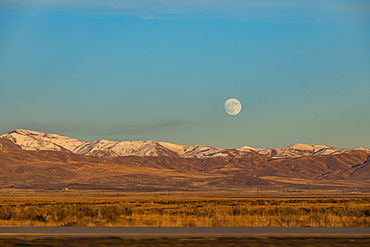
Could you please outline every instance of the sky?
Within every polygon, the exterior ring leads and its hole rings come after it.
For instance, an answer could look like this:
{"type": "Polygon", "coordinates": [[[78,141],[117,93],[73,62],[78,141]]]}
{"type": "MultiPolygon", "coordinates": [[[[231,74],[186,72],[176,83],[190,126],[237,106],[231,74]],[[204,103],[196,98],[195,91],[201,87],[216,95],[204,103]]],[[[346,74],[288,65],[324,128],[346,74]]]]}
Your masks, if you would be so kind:
{"type": "Polygon", "coordinates": [[[0,0],[0,135],[19,128],[50,133],[56,133],[86,141],[104,139],[120,141],[150,140],[171,142],[189,145],[206,145],[223,148],[235,148],[246,146],[265,148],[285,147],[294,143],[321,144],[337,147],[370,147],[370,2],[365,0],[330,1],[268,0],[190,0],[186,1],[172,0],[87,0],[0,0]],[[230,98],[236,98],[242,103],[242,111],[237,115],[231,116],[224,111],[224,102],[230,98]]]}

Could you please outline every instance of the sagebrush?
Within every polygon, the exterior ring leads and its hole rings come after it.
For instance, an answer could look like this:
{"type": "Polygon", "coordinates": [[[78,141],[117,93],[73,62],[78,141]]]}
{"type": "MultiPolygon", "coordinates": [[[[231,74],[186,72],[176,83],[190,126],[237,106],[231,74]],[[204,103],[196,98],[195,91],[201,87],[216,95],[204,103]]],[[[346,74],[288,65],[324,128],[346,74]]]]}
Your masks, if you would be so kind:
{"type": "Polygon", "coordinates": [[[67,226],[153,226],[180,227],[184,226],[205,227],[214,226],[237,227],[274,227],[278,226],[285,227],[370,227],[370,199],[293,199],[289,200],[279,199],[159,199],[140,199],[130,200],[123,198],[102,199],[50,198],[41,199],[3,198],[0,202],[0,225],[67,226]]]}

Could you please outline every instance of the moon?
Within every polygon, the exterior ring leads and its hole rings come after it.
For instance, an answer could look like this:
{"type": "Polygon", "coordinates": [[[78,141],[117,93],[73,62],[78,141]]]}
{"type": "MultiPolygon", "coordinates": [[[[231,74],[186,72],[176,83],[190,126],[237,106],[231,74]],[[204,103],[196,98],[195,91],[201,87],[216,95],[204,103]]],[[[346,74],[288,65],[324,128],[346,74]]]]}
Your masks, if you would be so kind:
{"type": "Polygon", "coordinates": [[[238,100],[234,98],[231,98],[227,100],[224,105],[225,111],[230,115],[236,115],[240,113],[242,106],[239,100],[238,100]]]}

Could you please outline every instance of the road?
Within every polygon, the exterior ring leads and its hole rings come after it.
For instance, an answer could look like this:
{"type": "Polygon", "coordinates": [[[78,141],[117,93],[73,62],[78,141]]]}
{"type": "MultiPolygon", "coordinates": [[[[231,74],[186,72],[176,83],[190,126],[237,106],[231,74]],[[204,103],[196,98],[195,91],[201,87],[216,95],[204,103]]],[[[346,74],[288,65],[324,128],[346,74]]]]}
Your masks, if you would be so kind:
{"type": "Polygon", "coordinates": [[[24,237],[31,238],[47,238],[54,237],[58,238],[83,237],[101,237],[138,238],[266,238],[270,237],[285,238],[317,237],[322,238],[370,238],[370,227],[355,228],[337,227],[10,227],[0,227],[0,238],[20,238],[24,237]]]}

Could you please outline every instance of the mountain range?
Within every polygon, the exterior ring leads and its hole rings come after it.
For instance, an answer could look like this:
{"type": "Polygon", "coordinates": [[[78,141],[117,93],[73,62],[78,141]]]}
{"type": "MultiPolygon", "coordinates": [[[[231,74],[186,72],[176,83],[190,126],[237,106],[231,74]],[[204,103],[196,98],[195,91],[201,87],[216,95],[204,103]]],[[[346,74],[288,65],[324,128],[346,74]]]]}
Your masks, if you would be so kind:
{"type": "Polygon", "coordinates": [[[80,189],[116,189],[128,191],[197,190],[247,188],[261,186],[272,189],[331,189],[341,190],[347,188],[370,192],[370,150],[362,147],[356,148],[336,148],[320,145],[294,144],[285,148],[273,148],[259,149],[246,146],[236,149],[224,149],[201,145],[190,146],[165,142],[143,141],[128,141],[120,142],[105,140],[86,142],[60,135],[19,129],[0,136],[0,188],[37,188],[60,189],[66,187],[80,189]]]}
{"type": "Polygon", "coordinates": [[[99,157],[139,156],[149,156],[160,157],[164,156],[171,157],[198,158],[205,158],[226,157],[238,158],[247,157],[254,153],[264,154],[273,158],[292,157],[342,154],[343,153],[353,153],[370,152],[370,149],[362,147],[354,148],[334,148],[329,146],[321,145],[294,144],[284,148],[254,148],[246,146],[236,149],[224,149],[201,145],[184,145],[166,142],[144,141],[112,141],[103,139],[91,142],[86,142],[79,140],[56,134],[51,134],[21,129],[17,129],[0,136],[0,148],[5,147],[18,148],[24,150],[46,150],[71,152],[77,154],[99,157]]]}

